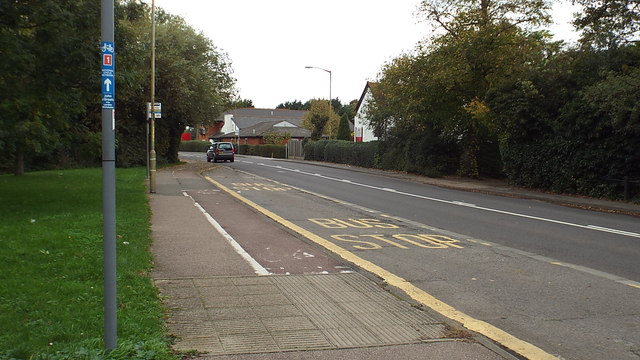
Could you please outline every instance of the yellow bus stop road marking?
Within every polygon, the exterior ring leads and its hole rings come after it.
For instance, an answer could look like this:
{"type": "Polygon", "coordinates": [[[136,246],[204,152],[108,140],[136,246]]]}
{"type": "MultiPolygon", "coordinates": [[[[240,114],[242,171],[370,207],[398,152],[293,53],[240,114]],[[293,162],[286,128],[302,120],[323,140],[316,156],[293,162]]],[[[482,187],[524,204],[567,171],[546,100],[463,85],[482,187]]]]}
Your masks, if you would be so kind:
{"type": "Polygon", "coordinates": [[[242,202],[282,225],[303,236],[361,268],[378,276],[391,285],[400,289],[413,299],[436,311],[442,315],[458,322],[468,329],[483,335],[529,359],[556,359],[558,358],[535,346],[516,337],[486,322],[474,318],[437,299],[423,290],[415,286],[406,280],[388,271],[377,265],[354,254],[323,238],[293,223],[249,200],[209,177],[205,176],[207,180],[220,189],[242,202]]]}

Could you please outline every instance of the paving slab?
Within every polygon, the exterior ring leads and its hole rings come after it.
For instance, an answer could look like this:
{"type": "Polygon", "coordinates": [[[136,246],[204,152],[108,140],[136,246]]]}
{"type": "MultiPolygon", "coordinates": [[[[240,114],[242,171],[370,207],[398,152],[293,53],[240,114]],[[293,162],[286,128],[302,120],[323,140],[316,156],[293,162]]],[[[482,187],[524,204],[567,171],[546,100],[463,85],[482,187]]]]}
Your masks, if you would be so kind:
{"type": "Polygon", "coordinates": [[[194,350],[211,354],[243,354],[261,352],[278,352],[296,350],[318,350],[406,344],[451,339],[445,323],[424,311],[410,305],[379,287],[372,286],[370,279],[358,273],[338,274],[249,276],[214,278],[156,279],[156,284],[166,298],[165,303],[169,310],[168,325],[170,332],[177,337],[176,350],[187,351],[194,350]],[[366,289],[365,293],[355,289],[366,289]]]}

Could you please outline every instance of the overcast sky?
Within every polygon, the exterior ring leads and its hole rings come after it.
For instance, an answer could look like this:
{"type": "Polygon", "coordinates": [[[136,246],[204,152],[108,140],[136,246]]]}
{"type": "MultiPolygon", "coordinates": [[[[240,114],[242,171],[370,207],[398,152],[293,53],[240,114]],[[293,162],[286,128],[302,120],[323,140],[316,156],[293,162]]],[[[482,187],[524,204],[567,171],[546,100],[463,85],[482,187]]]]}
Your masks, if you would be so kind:
{"type": "MultiPolygon", "coordinates": [[[[251,100],[257,108],[273,108],[283,102],[297,100],[306,101],[312,98],[329,98],[329,74],[321,70],[304,68],[307,66],[315,66],[332,71],[332,98],[338,98],[344,103],[359,98],[367,80],[375,80],[383,65],[404,52],[411,51],[418,42],[432,34],[430,25],[420,20],[415,13],[421,0],[326,0],[320,1],[298,0],[237,0],[223,1],[201,0],[155,0],[155,5],[185,18],[188,24],[211,39],[216,47],[229,55],[241,98],[251,100]]],[[[575,10],[568,0],[554,6],[554,26],[550,29],[560,40],[575,41],[577,37],[569,23],[575,10]]]]}

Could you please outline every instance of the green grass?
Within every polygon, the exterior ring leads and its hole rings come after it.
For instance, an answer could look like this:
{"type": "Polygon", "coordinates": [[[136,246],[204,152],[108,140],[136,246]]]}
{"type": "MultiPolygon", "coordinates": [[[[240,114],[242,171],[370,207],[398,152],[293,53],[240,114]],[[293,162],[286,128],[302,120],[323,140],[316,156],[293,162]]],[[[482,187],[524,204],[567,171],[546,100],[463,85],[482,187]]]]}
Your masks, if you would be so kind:
{"type": "Polygon", "coordinates": [[[9,175],[0,175],[0,359],[175,359],[168,349],[169,340],[163,324],[163,311],[157,292],[148,275],[152,265],[150,251],[150,211],[144,183],[145,168],[117,169],[117,275],[118,297],[118,348],[107,355],[104,354],[103,325],[102,170],[96,169],[32,172],[20,177],[9,175]]]}

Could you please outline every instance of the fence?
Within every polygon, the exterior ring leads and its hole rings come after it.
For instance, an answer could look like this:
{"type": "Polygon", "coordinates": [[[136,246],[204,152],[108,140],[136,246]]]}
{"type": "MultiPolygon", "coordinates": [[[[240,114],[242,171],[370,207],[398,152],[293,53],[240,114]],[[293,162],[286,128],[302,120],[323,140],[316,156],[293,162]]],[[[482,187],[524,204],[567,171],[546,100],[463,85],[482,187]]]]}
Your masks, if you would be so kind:
{"type": "Polygon", "coordinates": [[[290,139],[287,144],[287,158],[290,159],[294,159],[303,160],[304,158],[304,150],[303,146],[302,141],[301,141],[297,139],[290,139]]]}

